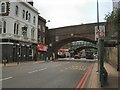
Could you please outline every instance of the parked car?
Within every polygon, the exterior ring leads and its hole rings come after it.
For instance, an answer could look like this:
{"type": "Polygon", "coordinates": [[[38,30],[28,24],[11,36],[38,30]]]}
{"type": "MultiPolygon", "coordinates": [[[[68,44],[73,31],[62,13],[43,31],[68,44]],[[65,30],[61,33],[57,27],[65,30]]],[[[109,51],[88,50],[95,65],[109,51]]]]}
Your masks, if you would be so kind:
{"type": "Polygon", "coordinates": [[[86,59],[94,59],[94,57],[93,52],[89,51],[87,51],[86,54],[86,59]]]}

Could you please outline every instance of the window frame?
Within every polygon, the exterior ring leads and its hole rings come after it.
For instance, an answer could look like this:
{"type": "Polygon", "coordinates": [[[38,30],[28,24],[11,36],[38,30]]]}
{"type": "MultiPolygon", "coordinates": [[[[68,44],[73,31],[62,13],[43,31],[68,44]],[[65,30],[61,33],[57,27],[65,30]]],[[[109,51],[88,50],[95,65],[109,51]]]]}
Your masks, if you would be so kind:
{"type": "Polygon", "coordinates": [[[1,7],[0,12],[2,13],[6,13],[6,3],[5,2],[1,2],[0,7],[1,7]],[[4,6],[1,5],[4,4],[4,6]]]}
{"type": "Polygon", "coordinates": [[[6,27],[7,29],[6,24],[7,26],[6,21],[7,20],[3,20],[1,21],[0,21],[2,25],[1,25],[0,29],[1,27],[1,33],[0,34],[6,33],[6,29],[7,31],[6,27]]]}
{"type": "Polygon", "coordinates": [[[24,20],[25,18],[25,10],[23,10],[22,17],[24,20]]]}
{"type": "Polygon", "coordinates": [[[31,39],[34,39],[35,37],[35,29],[33,27],[31,30],[31,39]]]}
{"type": "Polygon", "coordinates": [[[3,24],[3,33],[6,33],[6,21],[4,19],[3,24]]]}
{"type": "Polygon", "coordinates": [[[15,22],[14,25],[14,35],[19,35],[19,23],[15,22]]]}
{"type": "Polygon", "coordinates": [[[18,5],[16,5],[15,10],[15,15],[18,16],[19,14],[19,9],[18,5]]]}
{"type": "Polygon", "coordinates": [[[2,34],[2,33],[3,29],[2,31],[3,27],[2,29],[3,25],[2,21],[0,21],[0,25],[1,23],[0,27],[1,31],[0,29],[0,34],[2,34]]]}
{"type": "Polygon", "coordinates": [[[26,20],[28,20],[28,11],[26,11],[26,20]]]}
{"type": "Polygon", "coordinates": [[[36,17],[34,15],[33,20],[33,24],[37,23],[36,22],[36,17]]]}
{"type": "Polygon", "coordinates": [[[26,25],[23,26],[25,27],[22,27],[22,34],[24,38],[28,38],[27,37],[28,26],[26,25]],[[23,31],[23,28],[27,28],[25,29],[27,30],[24,29],[23,31]]]}
{"type": "Polygon", "coordinates": [[[29,12],[28,16],[28,20],[30,23],[31,19],[31,14],[29,12]]]}

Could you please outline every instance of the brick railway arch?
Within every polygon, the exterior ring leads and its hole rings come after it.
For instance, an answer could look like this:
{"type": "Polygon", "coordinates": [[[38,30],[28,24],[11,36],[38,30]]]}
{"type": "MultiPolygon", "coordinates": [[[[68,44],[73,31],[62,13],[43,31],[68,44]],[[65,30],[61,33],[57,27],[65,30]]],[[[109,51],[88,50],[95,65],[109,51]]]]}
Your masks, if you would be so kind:
{"type": "MultiPolygon", "coordinates": [[[[97,26],[97,23],[89,23],[87,24],[76,25],[70,26],[62,27],[50,29],[48,31],[48,37],[47,35],[48,39],[48,43],[49,47],[48,51],[48,55],[51,56],[53,52],[55,53],[63,46],[68,43],[70,43],[74,41],[86,41],[94,43],[96,43],[95,38],[95,26],[97,26]]],[[[100,25],[104,25],[104,22],[101,22],[100,25]]]]}
{"type": "MultiPolygon", "coordinates": [[[[91,42],[95,44],[96,44],[96,41],[92,40],[88,38],[82,37],[70,37],[72,38],[67,38],[54,43],[51,47],[48,52],[50,55],[54,52],[54,53],[58,53],[56,52],[63,46],[69,43],[76,41],[86,41],[91,42]]],[[[85,48],[85,47],[84,46],[84,48],[85,48]]],[[[89,46],[89,48],[90,48],[90,47],[89,46]]],[[[93,48],[94,48],[94,47],[93,46],[93,48]]]]}

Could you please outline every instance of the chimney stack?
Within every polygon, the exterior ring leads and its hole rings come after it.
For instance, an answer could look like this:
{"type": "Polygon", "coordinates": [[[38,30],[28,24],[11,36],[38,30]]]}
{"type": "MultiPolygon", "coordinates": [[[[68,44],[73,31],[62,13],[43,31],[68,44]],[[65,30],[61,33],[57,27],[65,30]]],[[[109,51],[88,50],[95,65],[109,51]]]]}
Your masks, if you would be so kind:
{"type": "Polygon", "coordinates": [[[27,0],[28,3],[33,6],[34,3],[33,0],[27,0]]]}

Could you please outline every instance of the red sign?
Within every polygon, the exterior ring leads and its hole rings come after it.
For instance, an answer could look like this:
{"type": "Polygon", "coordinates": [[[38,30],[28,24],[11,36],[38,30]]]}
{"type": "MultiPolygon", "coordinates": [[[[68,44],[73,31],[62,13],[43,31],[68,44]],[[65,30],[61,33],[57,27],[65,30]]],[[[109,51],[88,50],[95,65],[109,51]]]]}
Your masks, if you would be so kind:
{"type": "Polygon", "coordinates": [[[38,46],[37,46],[39,51],[47,51],[48,50],[48,46],[46,44],[46,46],[41,43],[39,43],[38,46]]]}
{"type": "Polygon", "coordinates": [[[44,47],[42,43],[39,43],[38,46],[38,50],[40,51],[44,51],[44,47]]]}

